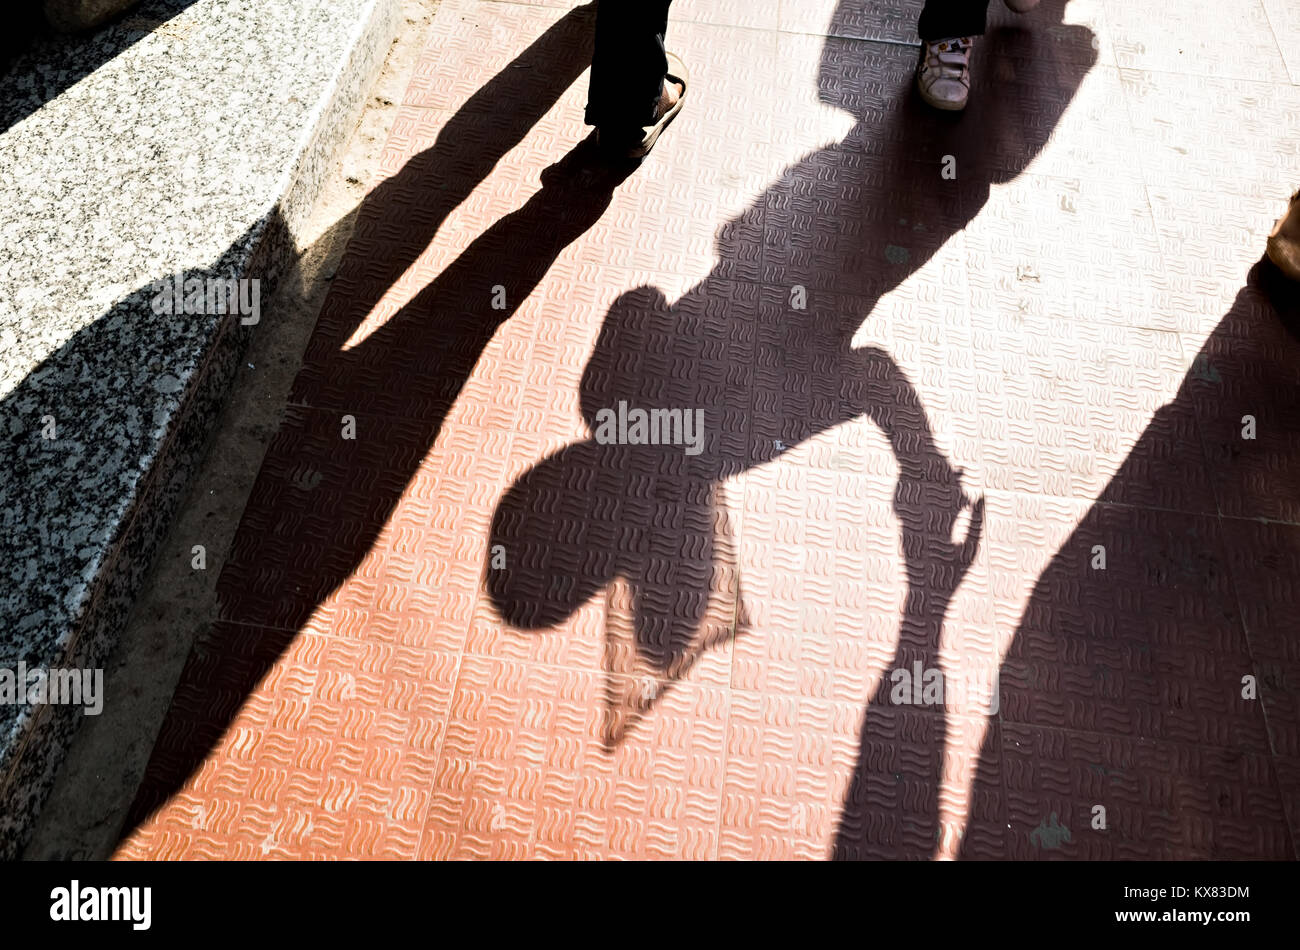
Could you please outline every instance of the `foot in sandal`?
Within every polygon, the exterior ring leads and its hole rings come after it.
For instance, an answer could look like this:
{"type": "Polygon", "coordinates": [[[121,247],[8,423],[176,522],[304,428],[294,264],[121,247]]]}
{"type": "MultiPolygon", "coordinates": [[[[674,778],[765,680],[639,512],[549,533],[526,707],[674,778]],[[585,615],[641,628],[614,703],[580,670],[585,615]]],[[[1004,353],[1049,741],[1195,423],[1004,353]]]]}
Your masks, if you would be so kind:
{"type": "Polygon", "coordinates": [[[683,106],[687,83],[685,67],[675,55],[668,54],[669,69],[663,84],[661,94],[654,111],[654,121],[648,126],[631,126],[623,128],[602,127],[598,129],[598,137],[601,149],[609,154],[630,159],[643,159],[654,146],[663,130],[672,122],[683,106]]]}

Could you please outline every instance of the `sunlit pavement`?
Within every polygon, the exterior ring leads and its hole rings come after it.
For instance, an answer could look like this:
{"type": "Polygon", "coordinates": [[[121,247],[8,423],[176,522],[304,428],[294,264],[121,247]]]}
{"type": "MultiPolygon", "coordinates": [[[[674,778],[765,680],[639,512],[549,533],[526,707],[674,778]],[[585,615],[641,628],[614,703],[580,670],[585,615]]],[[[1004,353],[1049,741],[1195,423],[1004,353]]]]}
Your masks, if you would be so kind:
{"type": "Polygon", "coordinates": [[[1300,350],[1262,289],[1264,237],[1300,180],[1300,15],[1284,0],[1186,0],[1167,10],[1114,0],[1047,1],[1023,18],[996,5],[975,54],[973,104],[959,120],[929,112],[911,94],[917,2],[677,0],[667,42],[692,68],[686,108],[645,164],[625,177],[601,168],[581,142],[593,13],[569,4],[447,0],[389,138],[382,184],[368,197],[222,574],[222,619],[190,656],[118,857],[1295,858],[1300,801],[1300,350]],[[680,410],[673,444],[636,444],[635,410],[680,410]]]}

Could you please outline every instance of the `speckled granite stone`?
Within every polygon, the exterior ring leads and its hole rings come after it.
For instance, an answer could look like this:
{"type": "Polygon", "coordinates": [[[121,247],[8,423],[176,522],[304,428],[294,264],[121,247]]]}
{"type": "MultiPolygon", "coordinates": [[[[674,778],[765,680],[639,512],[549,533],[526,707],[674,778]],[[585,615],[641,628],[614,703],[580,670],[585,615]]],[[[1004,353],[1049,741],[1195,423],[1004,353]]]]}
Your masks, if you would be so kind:
{"type": "Polygon", "coordinates": [[[46,17],[55,28],[63,30],[82,30],[96,26],[137,4],[140,0],[45,0],[44,5],[46,17]]]}
{"type": "MultiPolygon", "coordinates": [[[[311,204],[334,150],[354,127],[367,88],[397,28],[397,0],[173,0],[145,3],[129,18],[92,36],[51,41],[30,52],[0,87],[0,413],[0,667],[97,667],[110,649],[197,459],[249,334],[238,317],[157,315],[152,310],[153,282],[177,274],[259,279],[263,303],[294,250],[293,234],[311,204]]],[[[0,858],[17,855],[82,713],[72,707],[0,705],[0,858]]]]}

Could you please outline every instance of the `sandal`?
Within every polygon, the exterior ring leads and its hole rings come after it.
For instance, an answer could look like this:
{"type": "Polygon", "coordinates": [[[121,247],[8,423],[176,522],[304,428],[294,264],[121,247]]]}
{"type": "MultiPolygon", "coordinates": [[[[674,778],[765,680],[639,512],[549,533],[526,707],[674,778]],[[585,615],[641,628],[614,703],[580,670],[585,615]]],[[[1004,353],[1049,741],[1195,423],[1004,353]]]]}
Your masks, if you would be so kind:
{"type": "Polygon", "coordinates": [[[606,146],[620,152],[628,159],[640,159],[648,155],[662,132],[673,120],[681,110],[685,100],[689,85],[687,68],[675,54],[667,53],[668,69],[665,80],[681,85],[681,92],[675,104],[651,125],[632,130],[627,138],[619,136],[617,145],[610,141],[604,130],[598,130],[606,146]]]}

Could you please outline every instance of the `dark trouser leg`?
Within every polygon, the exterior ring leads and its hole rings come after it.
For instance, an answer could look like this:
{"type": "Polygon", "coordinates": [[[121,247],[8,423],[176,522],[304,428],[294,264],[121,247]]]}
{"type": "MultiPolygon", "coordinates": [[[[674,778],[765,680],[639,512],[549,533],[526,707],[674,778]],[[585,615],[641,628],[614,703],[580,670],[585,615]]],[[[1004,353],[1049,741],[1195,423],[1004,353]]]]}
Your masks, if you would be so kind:
{"type": "Polygon", "coordinates": [[[927,0],[918,23],[918,36],[927,41],[953,37],[982,35],[985,29],[988,0],[927,0]]]}
{"type": "Polygon", "coordinates": [[[637,127],[653,124],[655,107],[660,96],[668,67],[664,44],[670,0],[599,0],[598,4],[590,87],[585,119],[587,124],[605,127],[637,127]]]}

